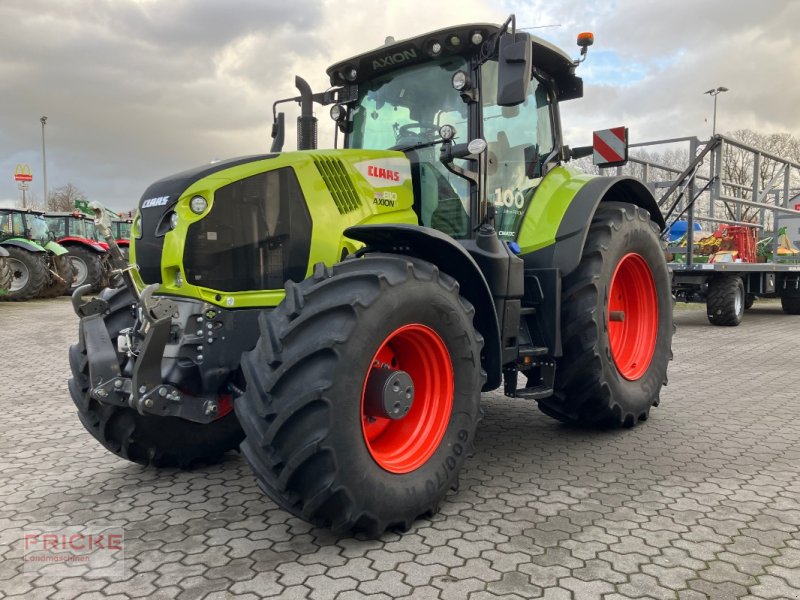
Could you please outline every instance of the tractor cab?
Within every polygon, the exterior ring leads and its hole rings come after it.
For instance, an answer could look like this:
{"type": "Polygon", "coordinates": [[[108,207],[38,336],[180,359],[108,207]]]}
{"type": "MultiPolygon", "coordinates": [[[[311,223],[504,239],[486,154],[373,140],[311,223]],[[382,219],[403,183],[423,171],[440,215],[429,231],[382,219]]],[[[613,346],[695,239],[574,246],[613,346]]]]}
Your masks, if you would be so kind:
{"type": "Polygon", "coordinates": [[[491,219],[501,239],[514,240],[527,208],[544,174],[563,160],[558,102],[582,96],[582,80],[574,75],[577,62],[546,41],[516,30],[513,16],[502,25],[473,24],[447,28],[398,42],[389,37],[383,47],[334,64],[327,71],[334,90],[312,96],[315,101],[334,104],[330,114],[343,134],[345,149],[402,150],[411,163],[411,175],[419,224],[436,229],[456,239],[470,238],[481,223],[491,219]]]}

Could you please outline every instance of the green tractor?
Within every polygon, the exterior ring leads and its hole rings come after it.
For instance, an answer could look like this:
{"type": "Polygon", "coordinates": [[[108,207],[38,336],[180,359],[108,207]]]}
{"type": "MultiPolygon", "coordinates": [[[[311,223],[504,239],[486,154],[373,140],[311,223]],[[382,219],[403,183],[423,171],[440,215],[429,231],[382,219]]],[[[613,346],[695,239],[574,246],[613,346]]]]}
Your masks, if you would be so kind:
{"type": "MultiPolygon", "coordinates": [[[[545,41],[515,30],[513,17],[502,25],[475,24],[452,27],[386,45],[328,68],[332,89],[316,95],[297,77],[298,149],[283,153],[284,114],[275,115],[271,153],[218,162],[159,180],[144,192],[132,227],[131,270],[110,242],[113,264],[124,273],[125,285],[85,302],[81,288],[72,297],[80,322],[80,340],[70,348],[70,391],[86,429],[114,454],[145,465],[189,467],[240,447],[264,492],[288,512],[337,531],[359,530],[371,535],[408,527],[417,517],[436,511],[472,451],[480,415],[480,394],[497,388],[565,423],[629,427],[647,418],[666,380],[673,331],[670,280],[658,233],[665,225],[653,196],[641,182],[629,177],[589,177],[567,166],[569,159],[590,154],[591,148],[568,149],[563,143],[558,104],[582,96],[582,80],[574,75],[578,62],[545,41]],[[328,105],[344,147],[318,150],[313,103],[328,105]]],[[[583,36],[581,58],[592,39],[583,36]]],[[[107,241],[114,242],[111,230],[102,224],[107,241]]]]}
{"type": "Polygon", "coordinates": [[[0,247],[7,256],[1,262],[5,262],[11,273],[11,280],[6,288],[3,284],[3,268],[0,264],[0,300],[20,301],[40,297],[50,297],[62,295],[68,290],[73,278],[72,266],[66,255],[67,249],[55,242],[42,213],[28,209],[2,208],[0,212],[0,247]]]}

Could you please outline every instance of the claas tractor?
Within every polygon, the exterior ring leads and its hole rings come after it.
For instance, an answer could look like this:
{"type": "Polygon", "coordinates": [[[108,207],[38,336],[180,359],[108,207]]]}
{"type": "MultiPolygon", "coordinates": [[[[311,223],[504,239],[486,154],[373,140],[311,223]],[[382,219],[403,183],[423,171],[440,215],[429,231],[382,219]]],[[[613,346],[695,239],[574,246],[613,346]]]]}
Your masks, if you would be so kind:
{"type": "MultiPolygon", "coordinates": [[[[417,517],[435,512],[474,449],[482,393],[498,389],[564,423],[629,427],[647,418],[666,381],[673,329],[670,279],[658,234],[665,224],[650,191],[631,177],[589,177],[568,166],[570,159],[591,153],[591,147],[569,148],[563,144],[558,105],[583,95],[574,59],[545,41],[516,30],[511,17],[504,23],[455,26],[385,45],[329,67],[331,90],[317,94],[298,76],[298,95],[285,101],[299,104],[297,151],[284,151],[285,113],[275,113],[271,152],[217,162],[159,180],[144,191],[132,226],[131,269],[115,257],[126,284],[87,301],[79,288],[72,297],[80,322],[80,339],[70,350],[70,391],[85,428],[114,454],[145,465],[189,467],[240,447],[262,490],[281,508],[314,524],[368,535],[408,528],[417,517]],[[333,149],[318,149],[314,105],[328,106],[336,131],[333,149]]],[[[582,57],[592,39],[584,34],[582,57]]]]}

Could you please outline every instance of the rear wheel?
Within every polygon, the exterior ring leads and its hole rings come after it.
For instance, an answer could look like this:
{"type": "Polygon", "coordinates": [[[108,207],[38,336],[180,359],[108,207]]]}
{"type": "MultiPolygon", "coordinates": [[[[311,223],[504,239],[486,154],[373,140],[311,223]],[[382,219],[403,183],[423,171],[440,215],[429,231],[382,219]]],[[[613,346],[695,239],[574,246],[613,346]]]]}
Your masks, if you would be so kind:
{"type": "Polygon", "coordinates": [[[70,260],[68,255],[52,256],[52,271],[49,282],[40,294],[42,298],[60,296],[67,292],[71,286],[74,275],[74,268],[70,260]]]}
{"type": "Polygon", "coordinates": [[[38,297],[48,281],[48,272],[45,261],[45,254],[41,252],[32,252],[13,246],[7,246],[9,255],[6,259],[12,274],[12,278],[8,293],[0,298],[5,300],[20,301],[38,297]]]}
{"type": "Polygon", "coordinates": [[[69,246],[69,256],[75,271],[75,276],[71,288],[73,291],[79,287],[88,284],[92,286],[91,291],[98,292],[104,287],[104,275],[101,256],[97,253],[82,246],[69,246]]]}
{"type": "Polygon", "coordinates": [[[741,278],[737,276],[717,276],[709,281],[706,299],[708,320],[711,324],[721,326],[738,326],[741,322],[745,308],[745,293],[744,284],[741,278]]]}
{"type": "MultiPolygon", "coordinates": [[[[84,340],[80,339],[78,343],[70,347],[69,358],[72,376],[68,383],[70,394],[77,407],[80,420],[89,433],[111,452],[127,460],[141,464],[162,467],[190,468],[197,464],[207,464],[220,460],[226,452],[237,448],[244,435],[232,410],[230,397],[220,397],[220,418],[208,424],[195,423],[174,417],[144,416],[130,408],[101,404],[89,396],[89,374],[84,340]]],[[[104,290],[100,297],[109,302],[110,310],[104,319],[110,338],[115,345],[120,331],[135,324],[132,310],[133,298],[126,288],[104,290]]],[[[118,355],[121,362],[125,355],[118,355]]]]}
{"type": "Polygon", "coordinates": [[[673,331],[670,277],[655,225],[646,211],[631,204],[604,202],[599,207],[590,227],[579,266],[564,279],[562,297],[562,332],[563,354],[557,364],[554,396],[538,403],[543,412],[564,422],[593,425],[631,426],[648,417],[651,406],[658,405],[660,389],[667,381],[667,366],[672,357],[671,342],[673,331]]]}
{"type": "Polygon", "coordinates": [[[309,521],[338,531],[359,530],[375,537],[390,528],[407,528],[420,515],[435,512],[447,491],[456,485],[458,472],[472,449],[479,413],[479,397],[484,378],[480,362],[482,339],[473,326],[474,308],[459,295],[458,283],[426,261],[389,255],[374,255],[337,264],[331,270],[317,264],[313,277],[298,284],[288,283],[286,298],[278,308],[260,317],[261,338],[255,349],[242,356],[247,389],[235,408],[247,436],[241,447],[264,492],[285,509],[309,521]]]}
{"type": "Polygon", "coordinates": [[[0,256],[0,298],[1,298],[7,295],[12,282],[13,276],[10,265],[5,256],[0,256]]]}

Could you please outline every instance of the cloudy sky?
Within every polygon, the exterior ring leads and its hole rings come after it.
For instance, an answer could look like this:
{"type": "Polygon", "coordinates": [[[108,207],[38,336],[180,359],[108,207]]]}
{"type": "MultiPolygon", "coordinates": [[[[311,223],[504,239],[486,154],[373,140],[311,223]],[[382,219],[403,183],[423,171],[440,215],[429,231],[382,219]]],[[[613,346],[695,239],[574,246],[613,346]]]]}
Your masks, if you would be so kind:
{"type": "MultiPolygon", "coordinates": [[[[519,0],[388,0],[374,3],[350,0],[2,0],[0,8],[0,205],[20,198],[12,174],[17,163],[29,163],[34,175],[33,192],[42,198],[41,115],[46,115],[48,188],[73,183],[90,197],[118,210],[132,208],[147,185],[166,174],[221,158],[265,151],[269,145],[272,101],[294,95],[293,74],[303,75],[317,92],[327,87],[326,65],[381,44],[388,34],[400,39],[452,24],[468,22],[501,22],[513,11],[519,27],[541,27],[532,32],[576,54],[575,35],[582,30],[594,31],[596,41],[579,72],[585,79],[585,98],[563,104],[562,113],[567,144],[586,145],[593,129],[624,124],[630,128],[631,142],[687,135],[710,136],[713,100],[702,92],[722,84],[731,90],[719,97],[718,131],[748,128],[766,133],[789,132],[800,137],[800,59],[795,47],[800,0],[608,0],[604,2],[519,0]]],[[[321,146],[331,144],[330,127],[320,129],[321,146]]],[[[327,108],[317,114],[327,126],[327,108]]]]}

